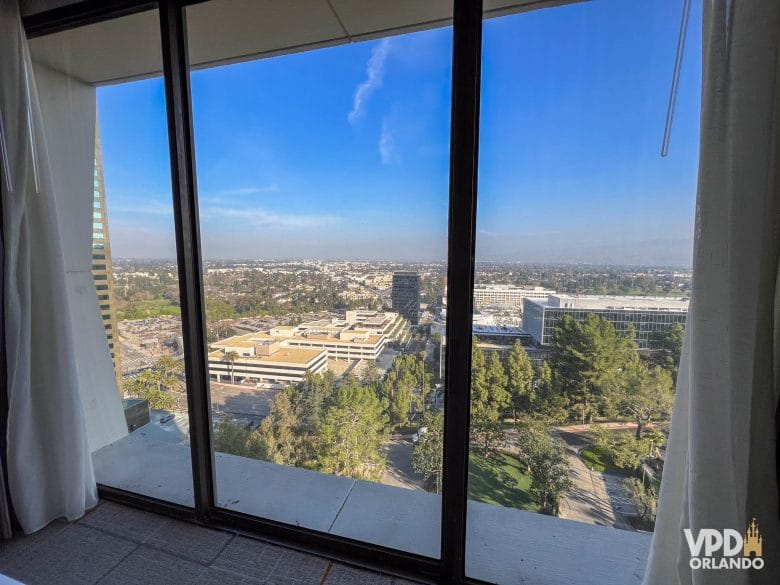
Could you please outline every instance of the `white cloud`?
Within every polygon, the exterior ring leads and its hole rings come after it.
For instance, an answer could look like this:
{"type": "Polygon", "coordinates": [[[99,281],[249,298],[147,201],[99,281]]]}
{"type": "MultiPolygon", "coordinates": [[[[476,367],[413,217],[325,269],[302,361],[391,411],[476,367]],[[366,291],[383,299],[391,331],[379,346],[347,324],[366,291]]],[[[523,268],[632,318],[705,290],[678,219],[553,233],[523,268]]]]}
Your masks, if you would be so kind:
{"type": "Polygon", "coordinates": [[[298,228],[309,227],[315,227],[334,224],[340,222],[340,217],[325,215],[281,214],[260,208],[243,209],[219,207],[210,207],[202,210],[200,215],[205,219],[211,219],[224,218],[242,220],[246,223],[257,226],[274,227],[294,227],[298,228]]]}
{"type": "Polygon", "coordinates": [[[390,49],[390,43],[389,39],[385,38],[372,50],[371,56],[368,61],[366,71],[366,80],[357,86],[353,99],[353,106],[347,117],[349,122],[353,123],[359,119],[363,112],[364,105],[371,94],[382,85],[385,62],[390,49]]]}
{"type": "Polygon", "coordinates": [[[400,162],[400,156],[397,151],[393,134],[386,119],[383,121],[378,146],[380,157],[383,164],[391,164],[400,162]]]}
{"type": "Polygon", "coordinates": [[[219,195],[224,196],[240,196],[261,194],[276,193],[280,190],[279,185],[275,183],[271,183],[271,184],[263,186],[242,187],[238,188],[226,189],[219,192],[219,195]]]}
{"type": "Polygon", "coordinates": [[[110,219],[117,215],[133,214],[138,215],[173,216],[173,204],[172,199],[166,202],[150,199],[143,198],[138,200],[138,205],[116,204],[112,205],[109,199],[108,204],[108,213],[110,219]]]}

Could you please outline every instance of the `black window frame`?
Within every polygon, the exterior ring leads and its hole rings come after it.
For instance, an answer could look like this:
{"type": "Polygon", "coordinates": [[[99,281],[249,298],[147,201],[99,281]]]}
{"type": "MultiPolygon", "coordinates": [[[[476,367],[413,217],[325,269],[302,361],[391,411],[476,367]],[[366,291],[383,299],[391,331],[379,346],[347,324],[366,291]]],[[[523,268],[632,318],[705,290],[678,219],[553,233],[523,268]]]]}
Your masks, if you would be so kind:
{"type": "Polygon", "coordinates": [[[218,507],[215,497],[214,455],[211,446],[211,416],[202,265],[185,8],[208,0],[84,0],[22,18],[28,39],[155,9],[159,11],[178,267],[195,507],[189,507],[101,484],[97,485],[102,498],[204,525],[258,537],[309,552],[403,576],[451,585],[483,582],[465,575],[472,324],[472,292],[474,284],[483,0],[453,0],[453,29],[447,279],[447,341],[445,386],[444,466],[442,488],[441,555],[436,559],[258,517],[218,507]]]}

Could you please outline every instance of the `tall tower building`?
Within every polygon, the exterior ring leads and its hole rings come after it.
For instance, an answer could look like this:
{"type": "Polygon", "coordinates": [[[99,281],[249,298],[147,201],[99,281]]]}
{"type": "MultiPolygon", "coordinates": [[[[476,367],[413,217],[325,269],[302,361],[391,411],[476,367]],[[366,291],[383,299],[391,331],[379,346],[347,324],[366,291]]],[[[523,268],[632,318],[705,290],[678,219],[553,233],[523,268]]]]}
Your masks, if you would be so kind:
{"type": "Polygon", "coordinates": [[[398,313],[405,318],[413,325],[419,325],[420,301],[420,277],[417,272],[409,271],[398,271],[393,273],[391,299],[393,311],[398,313]]]}
{"type": "Polygon", "coordinates": [[[103,170],[102,154],[98,124],[96,119],[92,222],[92,273],[98,297],[100,310],[117,381],[118,390],[122,393],[121,382],[122,378],[118,335],[112,262],[103,170]]]}

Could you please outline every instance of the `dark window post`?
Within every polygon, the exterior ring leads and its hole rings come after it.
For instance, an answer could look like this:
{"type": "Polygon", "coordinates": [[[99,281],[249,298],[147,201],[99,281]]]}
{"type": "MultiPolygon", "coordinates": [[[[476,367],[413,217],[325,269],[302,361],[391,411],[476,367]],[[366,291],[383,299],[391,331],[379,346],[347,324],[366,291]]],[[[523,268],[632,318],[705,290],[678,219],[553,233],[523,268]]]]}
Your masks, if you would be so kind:
{"type": "Polygon", "coordinates": [[[453,82],[451,136],[448,253],[448,286],[446,394],[445,409],[443,488],[442,509],[442,553],[443,583],[455,585],[463,583],[465,566],[470,397],[472,311],[472,291],[474,279],[480,79],[482,22],[482,0],[454,0],[453,37],[453,82]]]}
{"type": "Polygon", "coordinates": [[[163,0],[159,6],[171,167],[182,323],[190,430],[191,460],[193,475],[196,518],[202,523],[208,519],[214,506],[214,460],[210,444],[211,426],[204,303],[203,295],[197,196],[186,30],[182,3],[171,0],[163,0]]]}

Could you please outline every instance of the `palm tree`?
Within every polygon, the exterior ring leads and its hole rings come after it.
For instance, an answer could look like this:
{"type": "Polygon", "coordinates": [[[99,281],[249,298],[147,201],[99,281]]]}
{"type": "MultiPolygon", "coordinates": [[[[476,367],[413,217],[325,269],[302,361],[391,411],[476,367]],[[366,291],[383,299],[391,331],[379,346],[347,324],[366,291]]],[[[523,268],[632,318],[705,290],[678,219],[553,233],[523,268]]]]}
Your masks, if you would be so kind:
{"type": "Polygon", "coordinates": [[[426,351],[422,350],[420,353],[421,379],[420,386],[420,390],[422,406],[422,413],[424,417],[426,410],[426,384],[425,361],[427,356],[426,351]]]}
{"type": "Polygon", "coordinates": [[[234,362],[238,359],[239,355],[236,351],[229,351],[224,354],[223,360],[230,363],[231,379],[231,383],[235,384],[234,371],[234,362]]]}
{"type": "Polygon", "coordinates": [[[176,395],[176,406],[179,410],[181,395],[183,394],[182,381],[181,377],[184,372],[184,365],[182,361],[166,355],[159,358],[151,370],[151,379],[157,387],[158,392],[163,393],[163,392],[176,395]]]}

